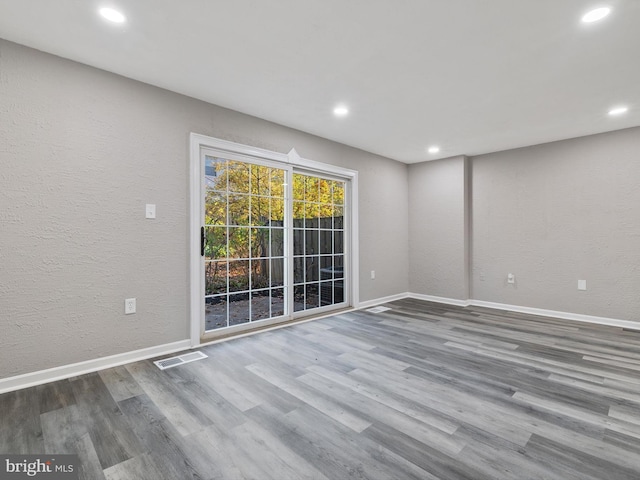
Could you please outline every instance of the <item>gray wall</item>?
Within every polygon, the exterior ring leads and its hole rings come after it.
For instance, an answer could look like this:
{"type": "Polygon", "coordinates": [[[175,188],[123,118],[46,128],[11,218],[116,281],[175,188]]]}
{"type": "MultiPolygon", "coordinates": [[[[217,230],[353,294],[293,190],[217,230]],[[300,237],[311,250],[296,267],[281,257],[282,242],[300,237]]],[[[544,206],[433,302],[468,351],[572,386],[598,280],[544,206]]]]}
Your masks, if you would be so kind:
{"type": "Polygon", "coordinates": [[[468,282],[468,239],[468,160],[464,157],[456,157],[447,159],[409,165],[409,249],[410,253],[409,274],[410,292],[415,293],[464,300],[469,299],[468,282]]]}
{"type": "Polygon", "coordinates": [[[195,132],[285,153],[294,148],[303,157],[360,171],[360,301],[408,291],[408,258],[407,169],[403,164],[79,64],[0,40],[0,313],[2,324],[0,339],[0,378],[181,340],[188,338],[188,163],[189,132],[195,132]],[[137,297],[138,314],[124,317],[123,302],[126,297],[137,297]],[[157,203],[157,221],[144,220],[144,203],[157,203]],[[369,278],[371,268],[379,272],[376,281],[369,278]]]}
{"type": "Polygon", "coordinates": [[[473,158],[473,243],[473,298],[480,300],[636,321],[640,321],[640,128],[625,130],[497,153],[473,158]],[[587,279],[587,291],[577,291],[577,279],[587,279]],[[516,282],[513,286],[505,283],[508,272],[515,274],[516,282]]]}

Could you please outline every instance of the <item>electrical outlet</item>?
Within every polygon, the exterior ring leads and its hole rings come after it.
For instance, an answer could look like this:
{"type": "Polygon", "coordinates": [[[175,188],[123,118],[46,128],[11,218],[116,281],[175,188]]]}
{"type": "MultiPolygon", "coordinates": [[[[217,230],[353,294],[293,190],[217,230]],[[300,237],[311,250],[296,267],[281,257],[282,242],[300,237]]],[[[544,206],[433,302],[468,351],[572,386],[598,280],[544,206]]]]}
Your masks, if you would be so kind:
{"type": "Polygon", "coordinates": [[[509,273],[507,277],[507,282],[510,284],[514,284],[515,282],[515,275],[511,273],[509,273]]]}
{"type": "Polygon", "coordinates": [[[375,270],[371,270],[371,279],[375,279],[376,278],[375,275],[375,270]]]}
{"type": "Polygon", "coordinates": [[[125,314],[132,314],[136,313],[136,298],[127,298],[129,299],[125,299],[125,314]]]}

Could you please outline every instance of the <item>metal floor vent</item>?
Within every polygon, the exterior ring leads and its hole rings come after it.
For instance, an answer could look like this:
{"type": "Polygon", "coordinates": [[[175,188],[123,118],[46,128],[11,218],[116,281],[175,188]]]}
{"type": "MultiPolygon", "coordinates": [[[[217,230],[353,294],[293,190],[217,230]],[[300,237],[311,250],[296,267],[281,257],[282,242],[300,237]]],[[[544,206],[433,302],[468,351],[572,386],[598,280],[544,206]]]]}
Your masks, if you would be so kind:
{"type": "Polygon", "coordinates": [[[209,357],[205,354],[200,351],[195,352],[189,353],[153,362],[159,369],[164,370],[176,366],[202,359],[209,357]]]}
{"type": "Polygon", "coordinates": [[[374,313],[380,313],[386,311],[391,310],[391,308],[382,306],[378,306],[366,310],[367,312],[374,313]]]}

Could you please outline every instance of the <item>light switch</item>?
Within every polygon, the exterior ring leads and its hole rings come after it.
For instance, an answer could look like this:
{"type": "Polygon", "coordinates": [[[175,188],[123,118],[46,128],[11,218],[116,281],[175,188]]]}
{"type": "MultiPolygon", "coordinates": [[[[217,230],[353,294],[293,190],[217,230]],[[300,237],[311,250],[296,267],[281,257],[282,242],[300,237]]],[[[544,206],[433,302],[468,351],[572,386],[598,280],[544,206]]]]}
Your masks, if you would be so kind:
{"type": "Polygon", "coordinates": [[[578,280],[578,290],[587,290],[586,281],[587,280],[578,280]]]}
{"type": "Polygon", "coordinates": [[[154,204],[146,204],[146,218],[149,219],[155,219],[156,217],[156,205],[154,204]]]}

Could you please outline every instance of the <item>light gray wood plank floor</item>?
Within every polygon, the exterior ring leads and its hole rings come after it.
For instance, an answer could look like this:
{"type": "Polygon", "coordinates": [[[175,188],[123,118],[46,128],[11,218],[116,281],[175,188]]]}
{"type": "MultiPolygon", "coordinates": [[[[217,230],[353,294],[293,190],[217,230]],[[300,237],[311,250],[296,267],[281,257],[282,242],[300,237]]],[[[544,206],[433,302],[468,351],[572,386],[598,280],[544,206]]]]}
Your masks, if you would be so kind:
{"type": "Polygon", "coordinates": [[[388,303],[391,310],[377,314],[358,310],[201,348],[209,358],[160,372],[150,360],[0,395],[0,453],[79,454],[81,462],[80,477],[86,479],[314,480],[372,479],[479,480],[488,479],[640,480],[640,332],[477,307],[457,307],[407,299],[388,303]]]}

